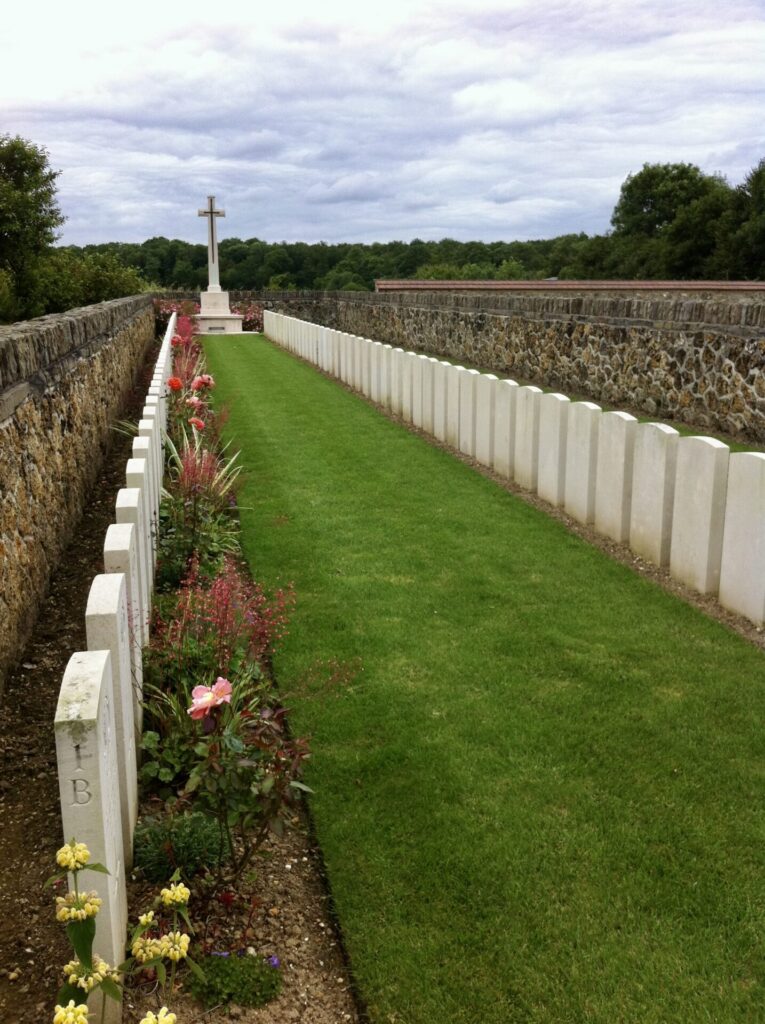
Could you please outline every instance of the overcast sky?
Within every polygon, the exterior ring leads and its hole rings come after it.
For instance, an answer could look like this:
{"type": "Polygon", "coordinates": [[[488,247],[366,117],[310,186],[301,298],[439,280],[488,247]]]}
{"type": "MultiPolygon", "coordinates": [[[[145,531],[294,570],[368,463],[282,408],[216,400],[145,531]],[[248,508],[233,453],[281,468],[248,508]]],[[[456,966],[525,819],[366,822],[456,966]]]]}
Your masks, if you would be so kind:
{"type": "Polygon", "coordinates": [[[209,193],[227,210],[219,237],[336,242],[453,238],[490,240],[550,237],[565,232],[604,232],[623,179],[647,162],[691,162],[736,184],[765,154],[765,0],[466,0],[462,2],[295,0],[289,2],[137,0],[115,6],[101,0],[16,2],[3,18],[0,99],[4,113],[0,132],[19,134],[47,148],[58,178],[64,242],[140,241],[158,234],[204,243],[206,222],[195,215],[209,193]]]}

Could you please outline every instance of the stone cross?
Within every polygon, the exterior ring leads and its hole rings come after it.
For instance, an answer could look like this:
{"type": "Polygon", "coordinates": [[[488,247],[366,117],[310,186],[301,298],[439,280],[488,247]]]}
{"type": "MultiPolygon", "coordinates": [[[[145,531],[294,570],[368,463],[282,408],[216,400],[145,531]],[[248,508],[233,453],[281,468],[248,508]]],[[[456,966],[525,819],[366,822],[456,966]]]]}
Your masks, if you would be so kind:
{"type": "Polygon", "coordinates": [[[225,211],[215,209],[215,196],[208,196],[207,208],[198,210],[198,216],[208,218],[208,274],[209,280],[208,291],[215,292],[221,292],[218,262],[218,249],[215,222],[215,218],[225,216],[225,211]]]}

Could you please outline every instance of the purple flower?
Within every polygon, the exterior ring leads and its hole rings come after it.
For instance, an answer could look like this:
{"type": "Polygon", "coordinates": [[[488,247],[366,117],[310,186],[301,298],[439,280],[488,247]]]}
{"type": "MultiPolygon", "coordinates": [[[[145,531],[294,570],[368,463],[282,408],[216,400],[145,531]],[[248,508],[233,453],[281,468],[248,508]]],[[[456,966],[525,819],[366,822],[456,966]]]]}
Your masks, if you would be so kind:
{"type": "Polygon", "coordinates": [[[269,957],[267,961],[269,965],[275,968],[280,968],[280,961],[277,956],[273,955],[273,956],[269,957]]]}
{"type": "Polygon", "coordinates": [[[211,955],[214,956],[222,957],[226,958],[230,956],[230,953],[225,951],[212,951],[211,955]]]}

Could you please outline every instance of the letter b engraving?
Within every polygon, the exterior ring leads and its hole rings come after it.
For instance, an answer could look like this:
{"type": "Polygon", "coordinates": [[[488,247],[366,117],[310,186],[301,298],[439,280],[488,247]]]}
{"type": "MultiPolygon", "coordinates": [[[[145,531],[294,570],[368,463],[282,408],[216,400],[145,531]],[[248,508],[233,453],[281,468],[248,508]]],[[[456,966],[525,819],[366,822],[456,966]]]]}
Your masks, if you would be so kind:
{"type": "Polygon", "coordinates": [[[73,798],[72,805],[84,805],[89,803],[92,798],[92,794],[89,787],[89,781],[82,778],[71,779],[73,787],[73,798]]]}

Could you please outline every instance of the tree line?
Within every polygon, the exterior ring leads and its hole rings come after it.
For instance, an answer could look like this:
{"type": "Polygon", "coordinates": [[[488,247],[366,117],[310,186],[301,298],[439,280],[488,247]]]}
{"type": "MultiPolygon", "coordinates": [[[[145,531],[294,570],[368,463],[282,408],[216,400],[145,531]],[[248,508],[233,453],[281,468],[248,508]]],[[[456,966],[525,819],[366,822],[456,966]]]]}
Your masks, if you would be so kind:
{"type": "MultiPolygon", "coordinates": [[[[765,159],[735,188],[719,175],[706,174],[693,164],[647,164],[623,183],[611,220],[611,231],[603,235],[567,234],[550,239],[502,242],[458,241],[454,239],[399,241],[379,243],[269,243],[258,238],[230,238],[220,241],[221,284],[228,290],[294,289],[373,290],[375,279],[602,279],[761,279],[765,274],[765,159]]],[[[115,243],[83,248],[85,254],[111,255],[163,287],[199,290],[207,285],[207,246],[157,236],[139,244],[115,243]]]]}
{"type": "MultiPolygon", "coordinates": [[[[230,238],[220,241],[221,283],[226,290],[298,289],[371,290],[377,278],[433,280],[599,279],[758,280],[765,277],[765,158],[735,187],[719,174],[707,174],[691,163],[646,164],[623,182],[611,219],[611,230],[602,235],[568,234],[548,239],[502,242],[459,241],[452,239],[329,244],[230,238]]],[[[158,236],[139,243],[110,243],[82,246],[54,246],[57,231],[64,219],[56,200],[55,182],[59,172],[50,169],[46,150],[18,137],[0,136],[0,321],[36,316],[148,289],[167,288],[199,291],[207,285],[207,246],[158,236]]]]}

